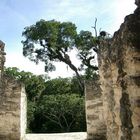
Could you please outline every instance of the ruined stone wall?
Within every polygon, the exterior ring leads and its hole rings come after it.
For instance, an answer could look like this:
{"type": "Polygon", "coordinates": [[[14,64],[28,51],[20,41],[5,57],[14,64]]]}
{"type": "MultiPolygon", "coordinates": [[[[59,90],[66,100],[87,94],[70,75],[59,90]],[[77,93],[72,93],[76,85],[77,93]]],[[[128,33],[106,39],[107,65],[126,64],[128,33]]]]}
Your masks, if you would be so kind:
{"type": "Polygon", "coordinates": [[[85,103],[86,110],[86,114],[87,130],[87,140],[106,140],[106,128],[103,111],[103,102],[102,98],[101,89],[99,84],[99,80],[96,80],[92,81],[86,81],[85,84],[85,95],[86,105],[85,103]]]}
{"type": "Polygon", "coordinates": [[[0,96],[3,92],[3,87],[2,89],[3,85],[3,72],[4,68],[5,56],[4,48],[4,44],[1,40],[0,42],[0,96]]]}
{"type": "Polygon", "coordinates": [[[121,26],[119,30],[115,33],[113,39],[107,41],[103,41],[98,54],[99,64],[99,72],[102,92],[103,98],[104,114],[105,122],[107,129],[107,140],[140,140],[140,1],[136,0],[137,8],[134,13],[126,17],[124,22],[121,26]]]}
{"type": "Polygon", "coordinates": [[[3,43],[0,41],[0,81],[0,140],[19,140],[23,138],[25,134],[26,122],[26,99],[25,92],[24,88],[20,82],[8,76],[3,73],[5,57],[4,48],[4,43],[3,43]]]}

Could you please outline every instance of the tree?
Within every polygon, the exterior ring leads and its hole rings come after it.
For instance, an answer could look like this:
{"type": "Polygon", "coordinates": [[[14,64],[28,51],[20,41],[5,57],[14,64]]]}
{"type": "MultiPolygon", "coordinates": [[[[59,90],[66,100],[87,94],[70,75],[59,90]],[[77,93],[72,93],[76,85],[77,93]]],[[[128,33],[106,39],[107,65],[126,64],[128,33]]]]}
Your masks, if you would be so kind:
{"type": "Polygon", "coordinates": [[[40,102],[39,105],[38,110],[36,114],[36,121],[39,121],[40,128],[37,129],[40,129],[39,131],[43,132],[61,132],[80,131],[85,131],[86,127],[85,118],[84,101],[83,97],[78,96],[80,95],[72,94],[71,95],[65,94],[67,95],[64,94],[60,95],[44,95],[44,96],[40,102]],[[41,115],[38,119],[38,114],[42,114],[41,115]],[[42,129],[44,130],[42,131],[41,129],[42,129]]]}
{"type": "Polygon", "coordinates": [[[26,101],[28,101],[27,104],[27,125],[26,132],[29,133],[33,133],[33,131],[32,127],[34,126],[35,122],[35,114],[38,106],[37,106],[36,102],[33,102],[29,100],[26,101]]]}
{"type": "MultiPolygon", "coordinates": [[[[71,79],[71,93],[76,93],[74,94],[82,95],[80,88],[81,87],[77,84],[78,82],[76,76],[73,76],[71,79]]],[[[81,79],[84,81],[85,80],[83,75],[82,77],[81,75],[81,79]]]]}
{"type": "Polygon", "coordinates": [[[80,95],[82,94],[80,88],[78,84],[77,84],[78,82],[76,77],[67,78],[63,78],[59,77],[59,78],[48,80],[45,82],[45,88],[42,93],[42,95],[55,95],[68,94],[72,94],[74,93],[80,95]]]}
{"type": "Polygon", "coordinates": [[[82,90],[83,90],[83,83],[78,72],[78,68],[74,65],[70,59],[70,57],[68,54],[68,52],[72,50],[75,46],[75,38],[77,35],[76,28],[75,24],[74,24],[70,22],[58,22],[54,20],[49,21],[41,20],[37,22],[36,23],[36,24],[25,28],[25,30],[22,35],[26,38],[25,41],[22,41],[23,45],[23,55],[27,57],[32,61],[36,62],[37,63],[40,61],[44,62],[46,66],[45,65],[45,70],[48,71],[56,70],[55,69],[55,65],[54,67],[53,62],[57,62],[60,61],[65,63],[66,64],[75,72],[78,79],[79,84],[82,90]]]}
{"type": "Polygon", "coordinates": [[[63,78],[59,77],[59,78],[49,80],[45,82],[45,88],[43,92],[43,95],[56,95],[67,94],[71,94],[72,93],[71,88],[71,82],[70,78],[63,78]]]}
{"type": "Polygon", "coordinates": [[[76,40],[76,44],[78,51],[78,56],[82,63],[80,70],[85,69],[85,78],[88,79],[94,79],[95,81],[95,78],[97,75],[98,66],[93,63],[94,60],[95,62],[95,55],[96,57],[98,52],[99,53],[101,48],[105,45],[103,44],[110,44],[111,38],[110,34],[105,31],[101,31],[101,29],[100,29],[98,34],[97,27],[97,18],[95,18],[95,22],[93,28],[95,33],[94,37],[91,32],[87,31],[82,31],[78,34],[77,35],[76,40]],[[83,67],[87,66],[86,67],[86,68],[83,67]]]}
{"type": "Polygon", "coordinates": [[[82,70],[85,65],[87,68],[87,69],[96,71],[97,69],[98,71],[98,67],[92,64],[92,61],[95,60],[95,52],[97,52],[98,46],[98,39],[97,37],[93,37],[92,33],[88,31],[81,31],[78,35],[77,34],[76,43],[78,51],[78,56],[82,63],[81,66],[81,68],[82,70]]]}

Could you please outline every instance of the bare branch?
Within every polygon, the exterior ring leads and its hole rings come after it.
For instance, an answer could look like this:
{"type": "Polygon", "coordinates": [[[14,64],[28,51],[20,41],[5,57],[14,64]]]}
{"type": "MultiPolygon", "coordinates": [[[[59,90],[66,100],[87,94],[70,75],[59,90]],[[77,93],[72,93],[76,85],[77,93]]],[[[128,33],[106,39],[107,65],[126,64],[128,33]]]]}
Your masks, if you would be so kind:
{"type": "Polygon", "coordinates": [[[95,37],[97,37],[97,26],[96,28],[97,24],[97,18],[95,18],[95,21],[94,26],[91,27],[94,28],[95,33],[95,37]]]}

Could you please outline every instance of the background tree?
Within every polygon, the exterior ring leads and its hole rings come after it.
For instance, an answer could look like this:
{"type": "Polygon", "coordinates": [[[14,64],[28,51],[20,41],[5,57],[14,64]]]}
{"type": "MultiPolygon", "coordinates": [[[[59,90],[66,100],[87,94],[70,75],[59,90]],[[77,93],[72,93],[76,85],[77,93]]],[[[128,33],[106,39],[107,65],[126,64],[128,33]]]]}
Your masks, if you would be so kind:
{"type": "Polygon", "coordinates": [[[46,95],[44,96],[39,104],[38,110],[35,116],[35,118],[38,123],[35,124],[39,125],[38,130],[34,130],[37,131],[46,132],[64,132],[81,131],[85,131],[86,129],[84,103],[84,99],[78,95],[74,94],[63,94],[59,95],[46,95]],[[41,114],[41,116],[39,116],[37,115],[41,114]],[[39,117],[41,118],[38,119],[38,117],[39,117]],[[39,123],[38,121],[39,120],[39,123]]]}
{"type": "Polygon", "coordinates": [[[49,21],[41,20],[37,22],[36,23],[36,24],[25,28],[25,32],[24,30],[23,35],[26,39],[25,41],[22,41],[23,45],[23,55],[28,57],[31,61],[33,61],[37,63],[40,61],[42,61],[46,64],[45,69],[46,71],[50,71],[55,70],[55,65],[54,67],[53,62],[59,62],[57,61],[63,62],[66,64],[75,72],[78,79],[79,84],[82,90],[83,90],[83,83],[78,72],[78,68],[74,65],[70,59],[70,57],[67,53],[75,47],[75,38],[77,35],[76,28],[75,24],[74,24],[70,22],[58,22],[54,20],[49,21]]]}
{"type": "Polygon", "coordinates": [[[43,95],[55,95],[68,94],[72,94],[71,87],[71,79],[69,78],[63,78],[59,77],[59,78],[49,80],[45,82],[45,89],[43,91],[43,95]]]}
{"type": "Polygon", "coordinates": [[[63,78],[59,77],[59,78],[48,80],[45,82],[45,88],[42,93],[42,97],[44,95],[54,95],[69,94],[74,94],[72,93],[79,95],[81,95],[82,94],[80,88],[76,77],[67,78],[63,78]]]}
{"type": "Polygon", "coordinates": [[[81,65],[80,69],[82,70],[85,69],[85,74],[88,74],[88,76],[86,77],[90,78],[88,77],[92,78],[92,71],[93,73],[98,70],[98,68],[95,64],[94,62],[95,60],[96,53],[98,49],[98,37],[93,37],[92,33],[88,31],[81,31],[77,36],[76,40],[77,50],[78,48],[78,53],[77,55],[80,60],[81,60],[81,65]]]}

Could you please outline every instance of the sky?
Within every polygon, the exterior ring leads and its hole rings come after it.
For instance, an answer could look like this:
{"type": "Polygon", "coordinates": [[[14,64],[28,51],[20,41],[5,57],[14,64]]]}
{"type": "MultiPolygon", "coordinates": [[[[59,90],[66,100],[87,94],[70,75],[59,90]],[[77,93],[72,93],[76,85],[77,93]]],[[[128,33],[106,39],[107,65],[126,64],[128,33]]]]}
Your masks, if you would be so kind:
{"type": "MultiPolygon", "coordinates": [[[[6,59],[6,64],[5,62],[6,67],[18,67],[20,70],[29,71],[35,74],[45,74],[44,69],[44,64],[35,65],[32,61],[31,63],[27,58],[23,57],[22,52],[22,46],[21,41],[25,39],[22,37],[22,33],[25,27],[29,26],[34,24],[41,19],[50,20],[54,19],[61,22],[66,21],[70,21],[76,24],[78,33],[81,30],[86,30],[90,31],[94,33],[92,26],[94,26],[94,22],[96,17],[98,19],[97,24],[97,29],[102,29],[113,35],[114,32],[118,30],[121,24],[124,20],[124,17],[132,13],[136,7],[133,0],[0,0],[0,39],[5,43],[6,59]]],[[[62,63],[56,63],[56,71],[48,74],[51,78],[55,78],[59,76],[64,77],[68,77],[73,75],[73,73],[69,68],[68,70],[66,65],[62,63]]],[[[74,56],[75,53],[72,53],[71,56],[75,64],[78,64],[78,60],[74,56]]]]}

